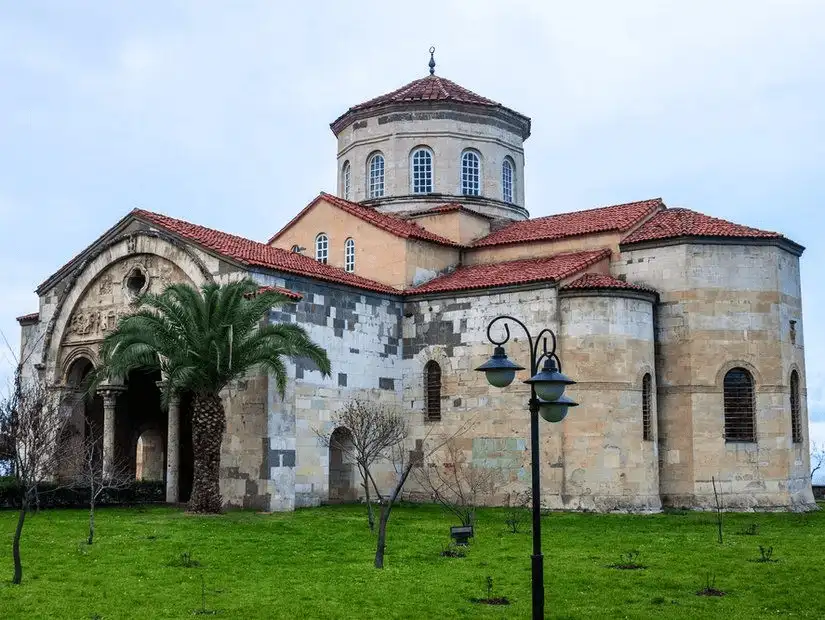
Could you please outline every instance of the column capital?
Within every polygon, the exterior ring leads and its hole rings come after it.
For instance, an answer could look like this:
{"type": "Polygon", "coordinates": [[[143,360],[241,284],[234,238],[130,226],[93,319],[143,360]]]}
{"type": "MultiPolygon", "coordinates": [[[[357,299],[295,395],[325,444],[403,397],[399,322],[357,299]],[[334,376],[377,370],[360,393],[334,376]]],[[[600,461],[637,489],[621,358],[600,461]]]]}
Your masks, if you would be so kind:
{"type": "MultiPolygon", "coordinates": [[[[180,400],[180,396],[179,392],[173,392],[169,398],[169,406],[175,406],[179,405],[180,400]]],[[[155,381],[156,386],[160,389],[161,393],[163,391],[166,385],[166,380],[155,381]]]]}
{"type": "Polygon", "coordinates": [[[106,384],[101,384],[97,389],[98,394],[99,394],[105,398],[115,398],[118,394],[127,391],[125,386],[106,384]]]}

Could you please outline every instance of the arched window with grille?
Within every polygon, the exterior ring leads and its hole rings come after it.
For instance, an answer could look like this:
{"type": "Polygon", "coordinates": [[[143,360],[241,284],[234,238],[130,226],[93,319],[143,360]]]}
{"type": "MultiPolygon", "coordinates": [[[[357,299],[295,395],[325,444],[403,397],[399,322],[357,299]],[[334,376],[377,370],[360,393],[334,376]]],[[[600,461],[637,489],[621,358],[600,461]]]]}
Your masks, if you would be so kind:
{"type": "Polygon", "coordinates": [[[464,195],[476,196],[480,195],[481,175],[480,157],[476,151],[468,150],[461,155],[461,193],[464,195]]]}
{"type": "Polygon", "coordinates": [[[373,153],[368,160],[368,198],[376,198],[384,196],[385,161],[382,153],[373,153]]]}
{"type": "Polygon", "coordinates": [[[731,442],[756,442],[756,433],[754,395],[754,383],[751,373],[743,368],[733,368],[726,373],[723,383],[724,403],[725,440],[731,442]]]}
{"type": "Polygon", "coordinates": [[[425,416],[427,420],[441,420],[441,369],[438,363],[431,360],[426,363],[424,370],[425,416]]]}
{"type": "Polygon", "coordinates": [[[345,271],[350,272],[354,272],[355,266],[355,244],[353,238],[348,238],[345,242],[345,271]]]}
{"type": "Polygon", "coordinates": [[[317,261],[327,264],[328,260],[328,255],[329,245],[328,236],[324,233],[320,233],[316,236],[315,245],[315,257],[317,261]]]}
{"type": "Polygon", "coordinates": [[[652,396],[652,377],[650,373],[646,373],[643,378],[642,383],[642,413],[643,435],[643,440],[648,441],[653,440],[653,434],[652,419],[653,415],[652,396]]]}
{"type": "Polygon", "coordinates": [[[512,203],[514,202],[514,167],[513,162],[509,157],[505,157],[502,166],[502,197],[505,202],[512,203]]]}
{"type": "Polygon", "coordinates": [[[345,161],[342,168],[342,190],[343,198],[347,200],[351,200],[351,166],[349,161],[345,161]]]}
{"type": "Polygon", "coordinates": [[[411,190],[413,194],[424,194],[433,192],[433,157],[432,153],[428,148],[422,147],[418,147],[413,152],[411,156],[411,190]]]}
{"type": "Polygon", "coordinates": [[[802,443],[803,439],[802,434],[801,414],[800,403],[800,397],[799,374],[795,369],[791,371],[790,380],[790,395],[791,421],[792,439],[793,443],[802,443]]]}

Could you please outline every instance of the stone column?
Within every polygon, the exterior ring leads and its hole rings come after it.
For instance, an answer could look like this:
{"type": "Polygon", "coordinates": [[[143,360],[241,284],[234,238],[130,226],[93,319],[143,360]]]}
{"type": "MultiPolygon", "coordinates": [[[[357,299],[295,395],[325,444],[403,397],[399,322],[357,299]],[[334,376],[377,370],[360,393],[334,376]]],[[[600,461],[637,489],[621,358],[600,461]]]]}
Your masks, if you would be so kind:
{"type": "Polygon", "coordinates": [[[111,474],[115,456],[115,436],[116,414],[116,404],[117,394],[122,391],[122,388],[111,386],[107,386],[100,390],[103,399],[104,418],[103,429],[103,474],[105,478],[111,474]]]}
{"type": "Polygon", "coordinates": [[[178,503],[179,499],[179,471],[180,437],[180,397],[177,395],[172,395],[169,400],[168,413],[167,445],[166,466],[166,503],[178,503]]]}

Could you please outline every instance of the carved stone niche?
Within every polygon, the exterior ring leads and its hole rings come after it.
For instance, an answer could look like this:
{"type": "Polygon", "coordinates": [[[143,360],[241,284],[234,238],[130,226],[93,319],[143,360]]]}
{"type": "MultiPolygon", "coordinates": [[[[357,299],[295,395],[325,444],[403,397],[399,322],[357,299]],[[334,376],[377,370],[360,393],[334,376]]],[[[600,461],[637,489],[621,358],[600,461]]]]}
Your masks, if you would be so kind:
{"type": "Polygon", "coordinates": [[[150,273],[146,265],[141,262],[132,266],[127,272],[122,282],[124,296],[130,303],[134,304],[140,296],[148,290],[151,280],[150,273]]]}

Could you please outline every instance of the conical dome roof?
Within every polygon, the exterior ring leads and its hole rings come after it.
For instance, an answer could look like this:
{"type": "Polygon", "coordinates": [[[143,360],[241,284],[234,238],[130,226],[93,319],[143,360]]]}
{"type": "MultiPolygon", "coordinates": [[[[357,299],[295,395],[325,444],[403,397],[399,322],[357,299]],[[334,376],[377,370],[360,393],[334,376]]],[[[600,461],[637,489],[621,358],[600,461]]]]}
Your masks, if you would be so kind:
{"type": "Polygon", "coordinates": [[[505,111],[519,118],[526,125],[529,136],[529,118],[495,101],[491,100],[463,87],[452,81],[437,75],[430,75],[413,81],[395,90],[351,107],[329,125],[336,134],[349,124],[350,120],[361,113],[401,104],[421,102],[453,102],[459,104],[482,106],[505,111]]]}

